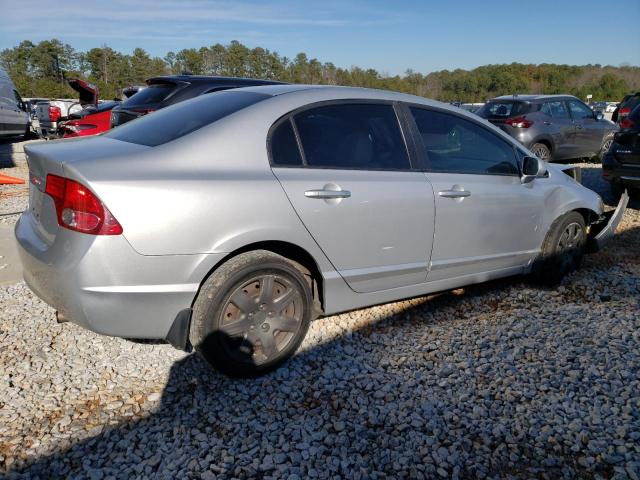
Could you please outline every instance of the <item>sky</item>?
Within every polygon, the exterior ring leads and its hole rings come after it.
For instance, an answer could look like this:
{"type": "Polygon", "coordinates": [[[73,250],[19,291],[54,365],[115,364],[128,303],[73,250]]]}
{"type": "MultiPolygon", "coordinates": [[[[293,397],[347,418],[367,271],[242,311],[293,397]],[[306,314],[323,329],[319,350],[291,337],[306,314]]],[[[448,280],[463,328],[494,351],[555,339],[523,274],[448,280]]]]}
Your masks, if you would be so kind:
{"type": "Polygon", "coordinates": [[[0,0],[0,50],[18,45],[23,40],[37,41],[57,38],[79,50],[85,50],[105,44],[124,53],[131,53],[135,47],[141,47],[154,56],[163,56],[169,51],[205,46],[237,40],[250,47],[262,47],[291,58],[301,51],[323,62],[331,62],[340,67],[358,66],[375,69],[384,74],[402,74],[408,69],[423,73],[445,69],[470,69],[480,65],[512,62],[619,65],[624,64],[640,66],[640,30],[637,26],[640,15],[640,0],[529,0],[450,0],[432,1],[406,0],[388,1],[340,0],[306,1],[276,0],[268,2],[237,0],[115,0],[59,2],[24,0],[0,0]]]}

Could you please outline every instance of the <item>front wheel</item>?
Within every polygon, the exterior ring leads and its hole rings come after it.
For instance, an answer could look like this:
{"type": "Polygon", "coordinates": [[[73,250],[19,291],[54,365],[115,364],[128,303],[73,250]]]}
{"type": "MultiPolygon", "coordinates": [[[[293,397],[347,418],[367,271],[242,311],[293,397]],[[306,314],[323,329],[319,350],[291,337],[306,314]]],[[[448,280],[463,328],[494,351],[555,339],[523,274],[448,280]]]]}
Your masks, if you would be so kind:
{"type": "Polygon", "coordinates": [[[584,255],[586,240],[586,230],[584,218],[578,212],[570,212],[554,221],[545,239],[540,256],[534,263],[533,274],[535,279],[541,283],[548,285],[557,285],[568,274],[578,269],[584,255]]]}
{"type": "Polygon", "coordinates": [[[268,251],[260,250],[241,254],[229,260],[220,267],[205,281],[194,304],[191,331],[191,342],[209,363],[220,372],[230,376],[243,377],[260,375],[276,368],[294,354],[307,332],[313,313],[313,299],[309,282],[294,262],[268,251]]]}

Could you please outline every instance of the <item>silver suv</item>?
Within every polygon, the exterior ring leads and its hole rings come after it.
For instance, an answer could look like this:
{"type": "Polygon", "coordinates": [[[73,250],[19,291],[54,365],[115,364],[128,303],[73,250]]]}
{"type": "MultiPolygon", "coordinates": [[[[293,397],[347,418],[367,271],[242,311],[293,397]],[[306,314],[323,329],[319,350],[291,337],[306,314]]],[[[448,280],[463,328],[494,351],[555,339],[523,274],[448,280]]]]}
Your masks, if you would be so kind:
{"type": "Polygon", "coordinates": [[[613,122],[606,120],[601,112],[595,112],[576,97],[565,95],[509,95],[495,98],[486,103],[476,114],[497,126],[516,139],[540,158],[547,161],[554,161],[573,158],[600,156],[607,151],[618,128],[613,122]]]}

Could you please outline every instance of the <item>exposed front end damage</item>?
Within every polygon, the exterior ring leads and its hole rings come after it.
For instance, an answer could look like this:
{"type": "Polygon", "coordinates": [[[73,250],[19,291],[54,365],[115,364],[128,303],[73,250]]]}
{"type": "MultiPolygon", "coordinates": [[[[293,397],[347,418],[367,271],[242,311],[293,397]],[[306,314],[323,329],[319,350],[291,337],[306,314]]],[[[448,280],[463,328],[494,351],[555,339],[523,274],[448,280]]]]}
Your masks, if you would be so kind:
{"type": "Polygon", "coordinates": [[[587,248],[589,252],[596,252],[603,248],[609,240],[613,237],[626,209],[629,199],[627,190],[622,195],[616,209],[604,213],[594,222],[588,226],[588,241],[587,248]]]}

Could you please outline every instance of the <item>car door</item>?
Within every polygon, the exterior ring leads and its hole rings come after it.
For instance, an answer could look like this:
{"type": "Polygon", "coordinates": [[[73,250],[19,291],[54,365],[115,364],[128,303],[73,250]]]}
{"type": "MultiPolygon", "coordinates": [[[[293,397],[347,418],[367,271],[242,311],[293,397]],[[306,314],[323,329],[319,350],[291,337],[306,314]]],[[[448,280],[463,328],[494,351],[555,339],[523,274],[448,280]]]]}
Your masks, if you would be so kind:
{"type": "Polygon", "coordinates": [[[569,109],[575,128],[576,157],[593,155],[600,151],[604,135],[604,123],[596,120],[594,112],[586,105],[578,100],[568,100],[567,102],[569,109]]]}
{"type": "Polygon", "coordinates": [[[415,121],[415,135],[422,158],[424,173],[432,185],[435,193],[436,219],[433,248],[427,282],[523,267],[534,257],[541,244],[540,228],[543,208],[543,193],[534,182],[521,184],[519,163],[513,145],[484,125],[450,112],[411,105],[407,115],[415,121]]]}
{"type": "Polygon", "coordinates": [[[575,139],[575,128],[566,106],[562,100],[555,100],[553,101],[545,101],[541,106],[541,113],[543,117],[544,130],[550,134],[553,140],[554,147],[553,158],[557,160],[571,157],[576,150],[575,139]]]}
{"type": "Polygon", "coordinates": [[[434,198],[432,188],[421,172],[412,170],[405,141],[394,106],[390,103],[339,102],[313,106],[286,117],[273,127],[270,137],[271,160],[274,172],[300,219],[341,276],[354,291],[364,293],[411,285],[424,282],[432,247],[434,223],[434,198]]]}

